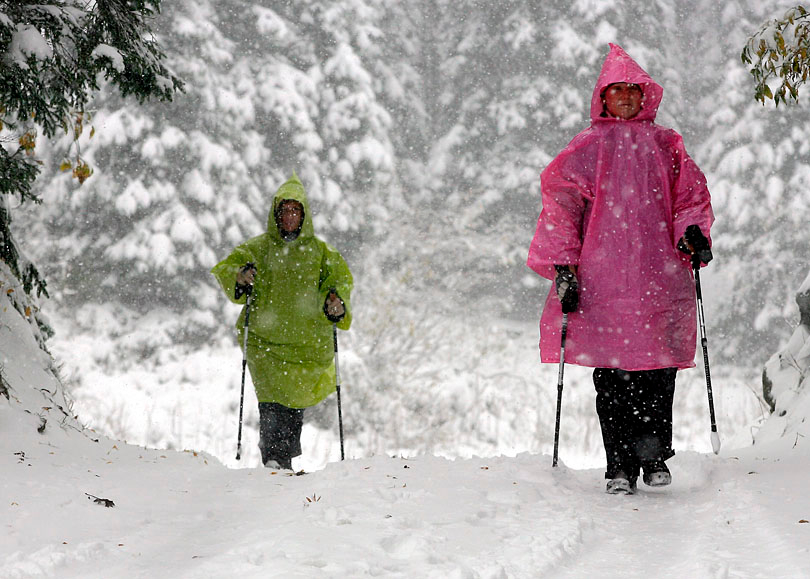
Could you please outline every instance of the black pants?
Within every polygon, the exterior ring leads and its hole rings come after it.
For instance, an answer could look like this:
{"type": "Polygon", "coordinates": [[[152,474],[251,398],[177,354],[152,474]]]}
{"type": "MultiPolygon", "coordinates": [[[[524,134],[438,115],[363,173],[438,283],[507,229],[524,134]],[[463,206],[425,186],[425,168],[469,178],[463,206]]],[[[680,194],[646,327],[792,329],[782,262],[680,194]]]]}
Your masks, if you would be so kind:
{"type": "Polygon", "coordinates": [[[664,461],[674,455],[672,448],[672,408],[677,368],[630,372],[619,369],[595,368],[593,377],[596,394],[596,407],[600,422],[607,461],[606,478],[611,479],[621,470],[633,480],[638,477],[640,468],[664,461]]]}
{"type": "Polygon", "coordinates": [[[259,444],[263,465],[270,460],[276,460],[282,468],[291,469],[291,460],[302,453],[300,439],[303,423],[304,410],[291,408],[275,403],[267,403],[259,402],[260,424],[260,437],[259,444]]]}

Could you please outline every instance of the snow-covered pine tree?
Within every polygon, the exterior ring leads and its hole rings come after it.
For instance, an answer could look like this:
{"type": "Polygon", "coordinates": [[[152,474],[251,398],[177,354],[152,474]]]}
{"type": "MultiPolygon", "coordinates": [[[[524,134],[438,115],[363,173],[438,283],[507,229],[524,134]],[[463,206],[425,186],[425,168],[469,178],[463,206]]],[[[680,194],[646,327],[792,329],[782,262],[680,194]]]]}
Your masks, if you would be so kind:
{"type": "Polygon", "coordinates": [[[79,191],[65,176],[54,175],[43,194],[47,219],[31,223],[30,234],[60,241],[42,248],[40,255],[65,284],[57,300],[91,331],[104,331],[103,317],[85,315],[81,308],[110,305],[107,315],[117,319],[124,334],[137,322],[152,329],[132,335],[118,363],[138,363],[169,343],[195,347],[230,335],[222,333],[233,317],[207,270],[235,245],[265,229],[270,197],[294,169],[310,191],[318,233],[350,241],[357,231],[372,232],[382,227],[379,208],[392,171],[387,112],[376,102],[375,45],[382,42],[374,27],[379,14],[365,2],[283,2],[273,9],[261,3],[232,0],[219,2],[178,2],[167,5],[157,31],[173,68],[187,80],[187,91],[170,106],[130,110],[117,96],[106,93],[94,103],[95,138],[80,140],[85,157],[92,160],[96,172],[79,191]]]}
{"type": "Polygon", "coordinates": [[[762,371],[763,394],[773,414],[757,435],[757,441],[772,437],[794,436],[798,439],[806,428],[803,424],[807,415],[807,409],[810,405],[810,391],[807,387],[807,379],[810,374],[810,273],[796,291],[795,300],[800,312],[800,320],[786,345],[770,357],[762,371]]]}
{"type": "Polygon", "coordinates": [[[522,317],[527,308],[536,308],[540,297],[539,281],[522,266],[540,207],[539,174],[545,165],[576,133],[587,127],[591,91],[609,40],[624,43],[654,73],[671,78],[669,53],[656,49],[660,34],[676,34],[673,11],[663,6],[637,2],[593,3],[581,1],[565,7],[519,0],[479,6],[475,11],[457,3],[434,0],[409,4],[409,14],[396,19],[398,29],[413,21],[415,54],[408,56],[421,76],[425,133],[432,136],[421,149],[422,179],[410,178],[411,189],[422,189],[420,209],[431,215],[412,219],[421,239],[432,240],[418,255],[428,285],[440,284],[457,300],[475,299],[486,310],[522,317]]]}
{"type": "Polygon", "coordinates": [[[711,311],[712,324],[717,328],[714,352],[720,360],[741,366],[754,359],[761,365],[790,333],[789,319],[797,314],[792,294],[804,275],[810,241],[801,233],[810,219],[810,134],[804,121],[806,114],[802,107],[765,107],[752,104],[752,80],[741,60],[727,60],[726,55],[742,45],[775,8],[751,1],[733,9],[726,7],[723,12],[726,33],[719,38],[718,52],[709,51],[698,57],[704,71],[713,71],[718,82],[707,89],[698,105],[709,131],[697,153],[705,160],[718,219],[714,230],[716,262],[712,285],[706,298],[718,306],[711,311]]]}
{"type": "MultiPolygon", "coordinates": [[[[163,64],[163,53],[150,34],[150,20],[159,12],[160,0],[145,0],[137,3],[40,0],[35,2],[23,1],[0,2],[0,165],[0,256],[22,282],[27,294],[35,287],[38,294],[45,290],[45,282],[34,265],[23,257],[10,231],[12,197],[20,204],[40,200],[32,188],[42,163],[36,156],[37,134],[49,139],[61,133],[72,133],[75,137],[82,131],[86,105],[103,77],[124,96],[132,95],[142,102],[151,98],[169,100],[182,83],[163,64]]],[[[64,163],[81,182],[93,171],[77,151],[75,158],[64,163]]]]}

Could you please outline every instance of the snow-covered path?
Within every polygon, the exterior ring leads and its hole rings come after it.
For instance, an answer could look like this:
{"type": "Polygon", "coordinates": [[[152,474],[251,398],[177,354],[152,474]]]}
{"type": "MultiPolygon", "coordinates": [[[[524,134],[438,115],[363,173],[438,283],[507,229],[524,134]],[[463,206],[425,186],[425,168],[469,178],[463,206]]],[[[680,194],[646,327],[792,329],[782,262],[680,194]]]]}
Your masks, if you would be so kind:
{"type": "MultiPolygon", "coordinates": [[[[297,477],[262,469],[228,469],[207,456],[142,449],[103,439],[94,443],[76,431],[57,429],[50,441],[31,445],[14,436],[24,455],[3,452],[4,539],[0,548],[0,577],[108,578],[113,577],[389,577],[476,578],[581,577],[810,578],[810,523],[810,498],[806,492],[808,456],[786,447],[777,460],[754,455],[722,458],[685,451],[670,460],[675,483],[666,489],[642,489],[633,497],[605,495],[600,470],[551,469],[549,456],[532,455],[451,461],[427,456],[410,459],[379,457],[330,464],[324,470],[297,477]],[[85,493],[115,501],[113,509],[94,504],[85,493]]],[[[20,430],[36,425],[32,417],[23,417],[20,430]]]]}
{"type": "MultiPolygon", "coordinates": [[[[791,481],[780,476],[765,477],[768,483],[737,458],[721,459],[687,452],[672,459],[674,480],[670,487],[653,489],[640,485],[638,494],[631,497],[615,497],[603,494],[598,486],[583,487],[585,470],[574,475],[573,490],[590,503],[591,527],[586,531],[578,551],[548,576],[553,578],[613,576],[682,577],[731,578],[810,577],[810,529],[802,530],[797,518],[791,521],[780,509],[763,505],[763,497],[774,494],[769,487],[779,479],[784,483],[791,481]],[[785,536],[785,529],[792,523],[797,534],[785,536]]],[[[803,483],[794,476],[791,492],[801,495],[803,483]]],[[[803,512],[807,512],[809,501],[805,500],[803,512]]]]}

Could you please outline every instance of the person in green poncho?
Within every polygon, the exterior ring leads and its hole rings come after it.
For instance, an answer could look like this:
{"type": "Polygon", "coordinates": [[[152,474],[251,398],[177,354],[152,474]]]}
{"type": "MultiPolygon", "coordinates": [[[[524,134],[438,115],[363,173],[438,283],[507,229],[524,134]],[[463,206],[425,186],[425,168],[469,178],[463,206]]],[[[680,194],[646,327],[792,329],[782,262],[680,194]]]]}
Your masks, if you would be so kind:
{"type": "MultiPolygon", "coordinates": [[[[252,286],[251,309],[247,343],[247,363],[259,404],[260,422],[260,450],[263,464],[268,467],[292,469],[291,459],[301,454],[300,439],[304,409],[316,405],[336,390],[332,325],[348,331],[352,319],[350,301],[353,279],[346,262],[337,250],[315,236],[311,213],[304,187],[294,172],[292,177],[279,188],[273,199],[266,232],[241,244],[211,270],[229,299],[235,303],[246,304],[246,287],[252,286]]],[[[239,336],[243,334],[245,313],[244,307],[236,325],[239,336]]]]}

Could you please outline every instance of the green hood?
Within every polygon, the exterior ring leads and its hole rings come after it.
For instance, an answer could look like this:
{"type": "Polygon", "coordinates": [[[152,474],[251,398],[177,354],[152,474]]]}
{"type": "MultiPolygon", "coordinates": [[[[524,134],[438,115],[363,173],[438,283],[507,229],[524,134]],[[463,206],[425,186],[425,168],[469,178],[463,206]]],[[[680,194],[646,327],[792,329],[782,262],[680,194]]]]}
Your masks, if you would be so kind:
{"type": "Polygon", "coordinates": [[[292,200],[299,202],[304,208],[303,223],[298,237],[290,243],[310,238],[314,236],[314,228],[307,196],[303,185],[294,171],[293,174],[285,183],[280,186],[275,195],[273,201],[268,217],[267,230],[269,235],[276,241],[285,243],[278,228],[276,220],[276,212],[279,206],[283,201],[292,200]]]}

